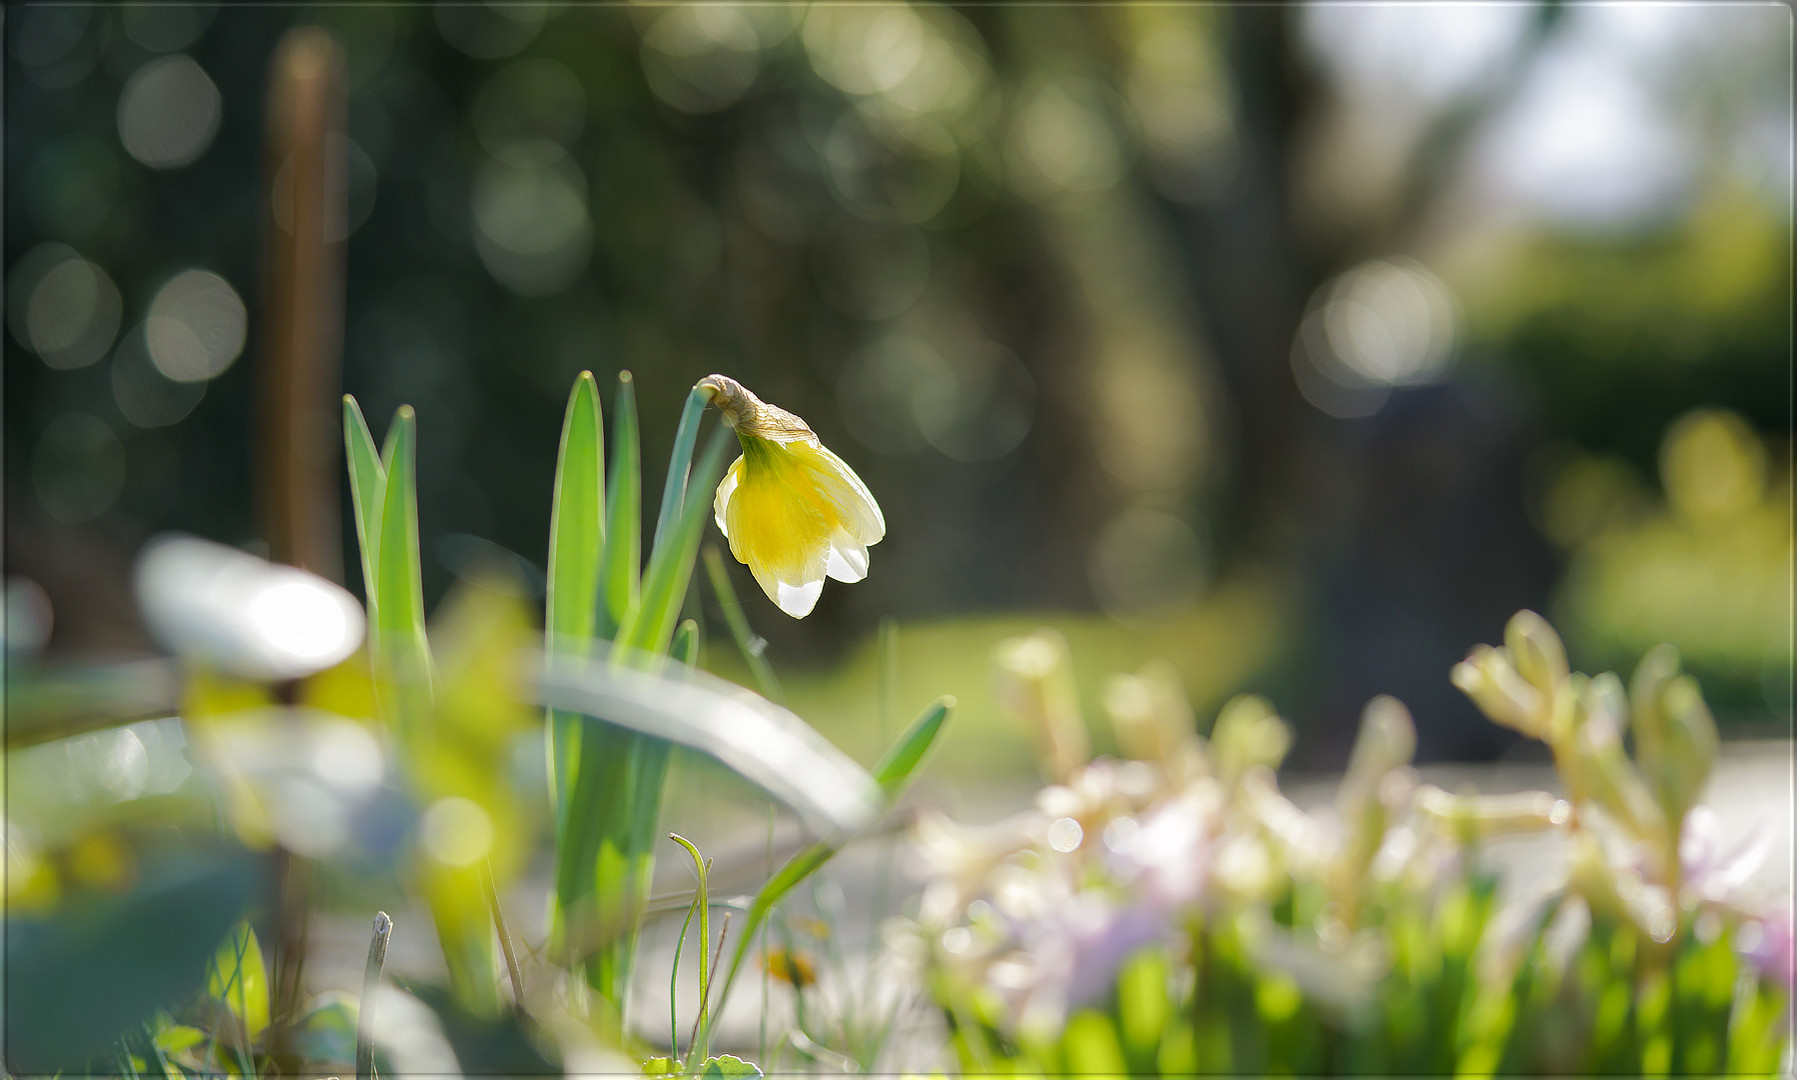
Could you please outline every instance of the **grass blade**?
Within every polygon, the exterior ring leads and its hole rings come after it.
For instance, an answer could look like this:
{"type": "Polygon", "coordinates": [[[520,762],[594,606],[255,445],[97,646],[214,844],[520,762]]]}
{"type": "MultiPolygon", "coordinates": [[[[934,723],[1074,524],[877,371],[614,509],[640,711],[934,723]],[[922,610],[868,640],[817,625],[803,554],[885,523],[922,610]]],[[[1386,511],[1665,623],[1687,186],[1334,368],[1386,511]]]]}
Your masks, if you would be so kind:
{"type": "Polygon", "coordinates": [[[765,654],[765,641],[753,632],[743,612],[743,607],[733,586],[718,548],[707,544],[703,555],[709,579],[727,626],[743,657],[761,695],[778,704],[785,704],[783,690],[765,654]]]}
{"type": "Polygon", "coordinates": [[[642,532],[641,517],[641,457],[637,411],[632,377],[628,371],[620,373],[613,419],[613,444],[608,483],[609,501],[606,507],[605,538],[601,575],[605,603],[599,615],[595,635],[608,638],[624,623],[639,601],[642,532]]]}

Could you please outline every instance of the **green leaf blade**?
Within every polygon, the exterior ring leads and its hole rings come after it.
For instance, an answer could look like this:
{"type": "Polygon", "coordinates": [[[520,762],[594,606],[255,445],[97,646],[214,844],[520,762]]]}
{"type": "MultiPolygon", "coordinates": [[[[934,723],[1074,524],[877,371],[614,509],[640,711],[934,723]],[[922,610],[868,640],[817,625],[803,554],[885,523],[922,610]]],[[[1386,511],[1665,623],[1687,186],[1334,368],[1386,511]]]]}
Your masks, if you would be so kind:
{"type": "Polygon", "coordinates": [[[927,707],[887,751],[873,771],[873,777],[889,802],[897,799],[934,745],[949,715],[957,704],[953,696],[944,696],[927,707]]]}
{"type": "MultiPolygon", "coordinates": [[[[591,646],[598,612],[599,579],[604,537],[604,461],[602,426],[596,383],[590,371],[583,371],[576,379],[565,410],[554,480],[549,540],[545,619],[546,644],[552,655],[559,651],[583,655],[591,646]]],[[[565,832],[565,800],[577,759],[580,718],[551,711],[548,746],[551,803],[557,810],[556,821],[558,836],[565,832]]]]}
{"type": "Polygon", "coordinates": [[[217,950],[208,980],[208,994],[223,1005],[236,1018],[248,1040],[253,1042],[268,1026],[270,1013],[268,981],[259,943],[253,929],[245,920],[239,923],[217,950]]]}
{"type": "Polygon", "coordinates": [[[604,549],[601,573],[605,604],[601,613],[603,626],[595,632],[607,638],[629,618],[639,599],[642,533],[641,512],[642,495],[640,438],[633,379],[627,370],[619,375],[613,427],[613,444],[608,481],[604,549]]]}
{"type": "MultiPolygon", "coordinates": [[[[641,603],[632,624],[620,632],[620,643],[650,657],[666,655],[697,557],[699,544],[711,510],[710,499],[688,498],[665,543],[659,536],[644,579],[641,603]]],[[[718,429],[692,473],[693,486],[700,490],[710,491],[721,479],[724,455],[732,440],[728,430],[718,429]]]]}
{"type": "Polygon", "coordinates": [[[582,647],[592,635],[597,604],[601,551],[604,541],[604,458],[601,417],[595,380],[590,372],[582,372],[576,381],[566,407],[554,483],[549,543],[546,619],[552,649],[557,637],[567,638],[570,646],[582,647]]]}
{"type": "Polygon", "coordinates": [[[435,675],[426,634],[416,494],[416,420],[411,406],[401,406],[389,431],[387,478],[383,499],[378,570],[378,602],[375,622],[379,678],[386,686],[386,711],[403,732],[421,721],[434,692],[435,675]]]}
{"type": "Polygon", "coordinates": [[[363,414],[353,396],[345,395],[343,401],[343,423],[347,465],[351,484],[353,510],[364,582],[365,603],[372,620],[376,605],[376,588],[380,529],[386,481],[386,471],[363,414]]]}
{"type": "Polygon", "coordinates": [[[673,533],[686,508],[686,497],[692,487],[689,483],[689,470],[696,445],[699,427],[710,398],[708,391],[695,387],[688,395],[679,421],[664,487],[652,550],[652,558],[660,553],[673,539],[673,533]]]}

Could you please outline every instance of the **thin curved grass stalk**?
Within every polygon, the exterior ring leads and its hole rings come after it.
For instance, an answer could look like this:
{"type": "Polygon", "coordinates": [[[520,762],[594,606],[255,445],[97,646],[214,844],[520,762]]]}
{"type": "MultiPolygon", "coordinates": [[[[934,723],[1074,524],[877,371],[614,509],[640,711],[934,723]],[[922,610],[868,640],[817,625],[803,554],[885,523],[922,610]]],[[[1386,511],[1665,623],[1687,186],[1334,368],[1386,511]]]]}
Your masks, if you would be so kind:
{"type": "Polygon", "coordinates": [[[490,860],[483,860],[481,873],[482,883],[511,984],[515,1004],[522,1009],[525,997],[524,985],[520,968],[495,881],[490,860]]]}
{"type": "Polygon", "coordinates": [[[785,705],[783,690],[771,665],[765,657],[765,641],[753,632],[743,612],[743,606],[732,584],[718,548],[714,545],[707,545],[703,553],[707,574],[726,624],[751,673],[759,692],[771,701],[785,705]]]}
{"type": "Polygon", "coordinates": [[[668,995],[670,1027],[670,1059],[676,1060],[680,1057],[678,1049],[677,988],[678,973],[685,940],[693,920],[701,905],[699,896],[696,892],[694,898],[688,907],[687,914],[676,942],[670,971],[668,995]]]}
{"type": "Polygon", "coordinates": [[[699,626],[696,620],[686,619],[681,622],[676,630],[669,654],[684,668],[691,670],[697,666],[699,651],[701,644],[699,626]]]}
{"type": "Polygon", "coordinates": [[[695,1062],[703,1060],[709,1037],[707,1004],[709,992],[710,944],[709,925],[708,864],[695,845],[677,833],[669,833],[667,837],[685,848],[693,861],[698,883],[694,902],[699,911],[701,939],[699,978],[700,988],[700,1002],[695,1034],[689,1050],[688,1068],[695,1062]]]}
{"type": "Polygon", "coordinates": [[[722,958],[724,945],[728,939],[731,919],[733,912],[726,907],[721,924],[716,947],[711,956],[706,984],[706,992],[701,1002],[702,1011],[700,1018],[695,1020],[695,1026],[689,1042],[697,1044],[699,1032],[699,1021],[708,1014],[703,1011],[709,1006],[709,988],[716,986],[716,976],[722,958]]]}

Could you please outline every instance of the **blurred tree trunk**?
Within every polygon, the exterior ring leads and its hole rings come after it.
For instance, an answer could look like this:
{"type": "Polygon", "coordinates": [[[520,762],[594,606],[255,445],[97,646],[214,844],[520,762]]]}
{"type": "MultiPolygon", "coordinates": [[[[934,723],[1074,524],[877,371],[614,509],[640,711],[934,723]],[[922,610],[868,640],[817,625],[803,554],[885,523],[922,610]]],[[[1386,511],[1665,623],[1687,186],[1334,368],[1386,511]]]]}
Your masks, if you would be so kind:
{"type": "Polygon", "coordinates": [[[1236,422],[1228,520],[1217,538],[1224,561],[1273,562],[1292,576],[1304,636],[1283,679],[1295,698],[1280,704],[1319,725],[1298,748],[1307,764],[1336,765],[1344,758],[1359,707],[1374,693],[1396,692],[1417,706],[1423,756],[1488,756],[1503,748],[1447,683],[1447,669],[1471,643],[1492,637],[1515,607],[1541,605],[1557,572],[1552,554],[1522,514],[1522,470],[1533,440],[1528,404],[1483,371],[1464,373],[1446,386],[1403,390],[1372,418],[1341,421],[1310,405],[1300,394],[1291,365],[1291,348],[1311,297],[1331,279],[1363,261],[1403,253],[1413,244],[1489,118],[1515,97],[1560,18],[1559,4],[1544,5],[1507,64],[1484,90],[1435,116],[1403,161],[1389,212],[1323,234],[1308,226],[1297,195],[1314,177],[1300,177],[1300,144],[1325,115],[1329,91],[1296,52],[1298,8],[1280,5],[1232,6],[1224,46],[1237,85],[1240,174],[1217,198],[1167,206],[1181,233],[1197,300],[1211,325],[1217,364],[1236,422]]]}

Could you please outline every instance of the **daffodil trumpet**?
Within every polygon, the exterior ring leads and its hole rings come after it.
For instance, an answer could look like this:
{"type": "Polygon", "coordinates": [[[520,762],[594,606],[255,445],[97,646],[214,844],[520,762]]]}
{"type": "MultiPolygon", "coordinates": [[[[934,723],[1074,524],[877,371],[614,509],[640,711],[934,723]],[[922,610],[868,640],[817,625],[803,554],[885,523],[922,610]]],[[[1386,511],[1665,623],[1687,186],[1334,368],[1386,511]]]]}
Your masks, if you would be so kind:
{"type": "Polygon", "coordinates": [[[766,403],[733,379],[715,373],[697,383],[738,437],[744,453],[729,467],[716,493],[714,507],[717,524],[730,543],[731,553],[749,569],[767,596],[788,615],[801,619],[813,610],[827,576],[848,584],[865,578],[868,567],[868,547],[883,539],[886,527],[879,506],[857,474],[826,447],[799,416],[766,403]]]}

